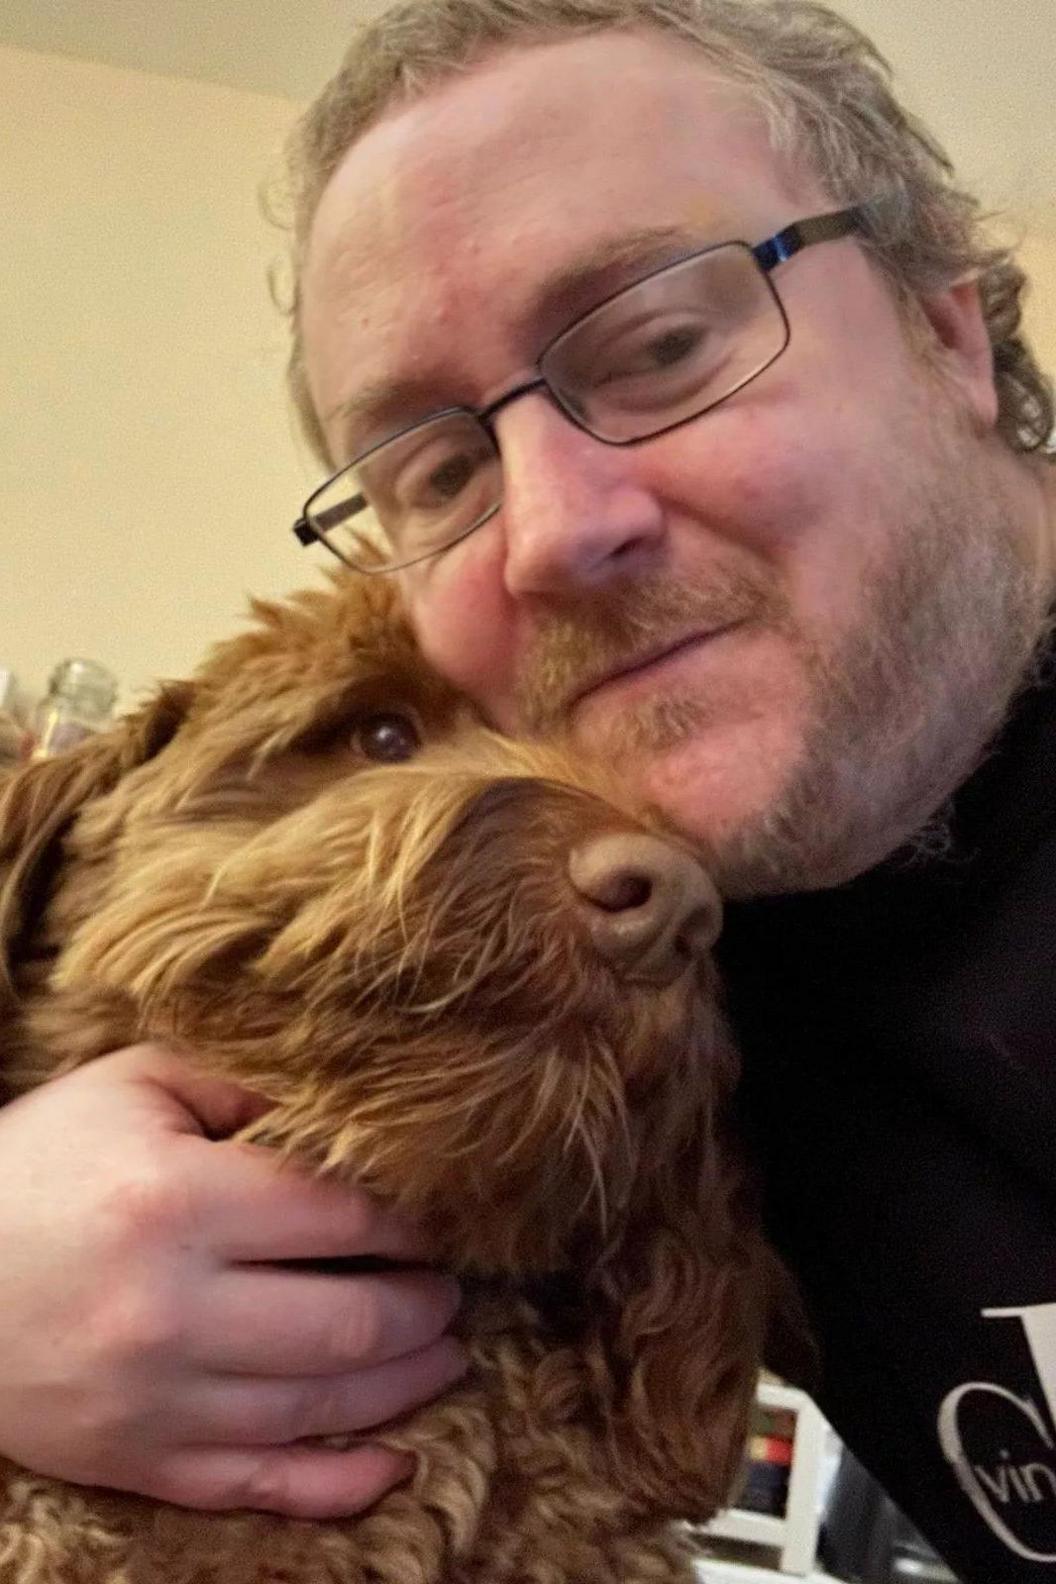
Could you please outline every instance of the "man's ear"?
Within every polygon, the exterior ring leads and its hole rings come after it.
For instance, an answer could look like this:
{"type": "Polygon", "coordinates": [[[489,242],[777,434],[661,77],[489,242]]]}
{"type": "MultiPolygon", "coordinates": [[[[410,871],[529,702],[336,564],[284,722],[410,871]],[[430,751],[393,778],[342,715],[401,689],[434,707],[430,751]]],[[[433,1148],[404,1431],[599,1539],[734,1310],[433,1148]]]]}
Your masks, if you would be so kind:
{"type": "Polygon", "coordinates": [[[973,277],[958,281],[946,289],[918,297],[926,354],[936,369],[962,393],[981,432],[989,432],[997,426],[999,402],[995,384],[993,350],[984,314],[978,280],[973,277]]]}
{"type": "Polygon", "coordinates": [[[49,872],[49,856],[82,807],[113,789],[126,773],[156,755],[174,736],[187,713],[193,692],[191,683],[163,685],[156,696],[109,731],[88,739],[62,755],[27,765],[0,782],[0,1000],[13,993],[11,967],[18,940],[31,917],[35,899],[49,872]]]}

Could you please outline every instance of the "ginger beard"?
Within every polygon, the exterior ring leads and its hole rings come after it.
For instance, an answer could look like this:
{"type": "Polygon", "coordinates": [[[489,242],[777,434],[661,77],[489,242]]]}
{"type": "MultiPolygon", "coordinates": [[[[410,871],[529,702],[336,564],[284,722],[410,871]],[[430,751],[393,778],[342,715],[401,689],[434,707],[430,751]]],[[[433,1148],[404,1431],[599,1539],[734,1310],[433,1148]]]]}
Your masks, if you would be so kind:
{"type": "Polygon", "coordinates": [[[890,486],[887,508],[892,528],[859,589],[854,619],[825,646],[801,626],[776,569],[761,560],[740,558],[699,589],[668,575],[623,583],[541,623],[518,669],[517,703],[528,731],[577,730],[571,701],[584,681],[690,630],[743,622],[779,635],[804,676],[807,704],[797,753],[767,806],[718,828],[692,806],[692,792],[677,787],[677,753],[714,727],[713,701],[700,687],[665,685],[637,698],[584,744],[627,770],[630,785],[648,792],[684,832],[703,841],[720,885],[732,897],[814,890],[843,883],[905,845],[928,852],[943,841],[945,803],[982,758],[1048,631],[1045,600],[1026,535],[1014,526],[1023,513],[1005,468],[993,466],[994,437],[984,444],[974,423],[935,380],[931,407],[913,437],[912,463],[890,486]]]}

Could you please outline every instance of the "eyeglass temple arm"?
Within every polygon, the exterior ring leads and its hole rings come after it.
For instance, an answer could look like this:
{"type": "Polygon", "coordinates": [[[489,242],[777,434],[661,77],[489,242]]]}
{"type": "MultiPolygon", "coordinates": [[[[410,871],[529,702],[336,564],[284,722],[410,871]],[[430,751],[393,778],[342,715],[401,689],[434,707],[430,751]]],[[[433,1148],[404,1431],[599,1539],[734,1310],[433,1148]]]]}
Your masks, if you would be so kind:
{"type": "Polygon", "coordinates": [[[317,528],[324,529],[337,526],[367,507],[366,497],[358,493],[342,504],[317,514],[314,526],[304,514],[293,524],[292,531],[300,544],[306,547],[322,538],[317,528]]]}
{"type": "Polygon", "coordinates": [[[856,207],[806,220],[790,226],[751,250],[762,268],[768,272],[806,247],[817,242],[836,239],[851,234],[860,227],[861,211],[856,207]]]}

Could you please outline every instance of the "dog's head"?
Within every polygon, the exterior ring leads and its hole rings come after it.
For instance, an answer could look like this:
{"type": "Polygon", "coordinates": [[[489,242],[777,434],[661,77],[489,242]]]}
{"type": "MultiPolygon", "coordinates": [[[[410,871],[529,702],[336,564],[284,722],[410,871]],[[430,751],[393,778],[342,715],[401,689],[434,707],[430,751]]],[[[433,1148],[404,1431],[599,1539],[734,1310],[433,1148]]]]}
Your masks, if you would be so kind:
{"type": "Polygon", "coordinates": [[[733,1080],[732,1061],[718,1038],[708,948],[719,926],[719,901],[696,861],[629,801],[611,776],[558,746],[514,744],[488,731],[462,699],[426,668],[382,581],[350,577],[284,604],[257,605],[254,629],[216,649],[191,683],[168,688],[112,733],[15,775],[0,795],[0,918],[6,991],[23,1082],[145,1036],[173,1040],[273,1102],[251,1135],[357,1179],[424,1222],[443,1257],[456,1264],[512,1271],[554,1269],[582,1237],[597,1246],[628,1211],[634,1182],[692,1147],[733,1080]]]}

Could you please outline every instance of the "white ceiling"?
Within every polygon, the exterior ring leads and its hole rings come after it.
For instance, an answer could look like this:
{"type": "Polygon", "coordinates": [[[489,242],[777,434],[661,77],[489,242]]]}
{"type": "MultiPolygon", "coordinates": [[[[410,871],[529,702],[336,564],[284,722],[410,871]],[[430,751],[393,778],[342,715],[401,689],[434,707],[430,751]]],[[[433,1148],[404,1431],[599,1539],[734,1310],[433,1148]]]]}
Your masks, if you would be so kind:
{"type": "MultiPolygon", "coordinates": [[[[989,0],[836,0],[837,8],[872,35],[892,60],[909,103],[940,133],[966,177],[980,189],[988,203],[1033,212],[1035,222],[1056,233],[1056,126],[1052,97],[1056,80],[1056,0],[1015,0],[1007,8],[989,0]]],[[[79,57],[137,69],[203,80],[302,101],[311,96],[334,68],[355,20],[382,9],[387,0],[4,0],[0,7],[0,44],[79,57]]]]}

